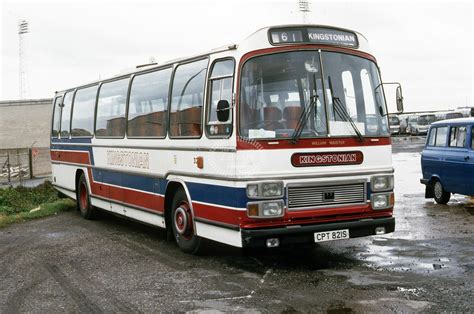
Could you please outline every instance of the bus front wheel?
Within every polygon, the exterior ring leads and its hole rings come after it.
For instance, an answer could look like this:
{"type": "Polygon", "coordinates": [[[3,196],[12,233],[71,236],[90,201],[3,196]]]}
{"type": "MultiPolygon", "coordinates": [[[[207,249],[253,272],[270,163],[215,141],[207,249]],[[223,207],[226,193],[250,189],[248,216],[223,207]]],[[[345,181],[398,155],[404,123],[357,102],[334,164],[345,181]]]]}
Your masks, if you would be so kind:
{"type": "Polygon", "coordinates": [[[87,181],[84,174],[82,173],[78,181],[77,188],[77,206],[80,212],[82,217],[90,220],[96,218],[96,209],[92,205],[90,201],[90,197],[88,188],[87,181]]]}
{"type": "Polygon", "coordinates": [[[185,253],[195,254],[198,252],[200,245],[200,238],[196,235],[192,211],[184,190],[179,189],[176,193],[173,199],[172,206],[171,224],[172,226],[173,235],[178,246],[185,253]]]}

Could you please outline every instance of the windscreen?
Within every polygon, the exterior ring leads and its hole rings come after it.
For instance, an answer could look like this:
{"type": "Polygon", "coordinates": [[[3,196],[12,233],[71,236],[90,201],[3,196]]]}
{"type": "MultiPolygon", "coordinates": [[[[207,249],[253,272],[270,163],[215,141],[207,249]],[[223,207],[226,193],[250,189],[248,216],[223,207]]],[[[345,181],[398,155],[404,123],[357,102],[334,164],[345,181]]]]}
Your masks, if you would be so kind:
{"type": "Polygon", "coordinates": [[[301,138],[308,138],[334,136],[354,136],[358,133],[364,136],[388,136],[387,120],[385,116],[385,105],[376,64],[366,59],[341,53],[325,52],[321,54],[316,51],[295,51],[262,56],[251,59],[245,63],[242,71],[240,95],[240,136],[251,139],[291,138],[299,127],[301,138]]]}
{"type": "Polygon", "coordinates": [[[394,116],[390,116],[389,119],[389,124],[392,125],[399,125],[400,123],[400,121],[398,117],[394,116]]]}
{"type": "Polygon", "coordinates": [[[420,115],[418,119],[418,125],[428,125],[436,121],[436,116],[434,115],[420,115]]]}

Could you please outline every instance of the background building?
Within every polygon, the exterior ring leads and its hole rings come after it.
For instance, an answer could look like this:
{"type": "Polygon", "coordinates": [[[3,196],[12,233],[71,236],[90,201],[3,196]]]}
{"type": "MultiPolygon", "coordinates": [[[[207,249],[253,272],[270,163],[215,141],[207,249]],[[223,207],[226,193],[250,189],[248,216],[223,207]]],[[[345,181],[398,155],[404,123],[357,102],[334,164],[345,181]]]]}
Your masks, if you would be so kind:
{"type": "Polygon", "coordinates": [[[51,174],[51,169],[49,149],[50,127],[52,104],[52,99],[31,99],[29,100],[22,100],[0,101],[0,183],[15,181],[34,176],[41,176],[51,174]]]}

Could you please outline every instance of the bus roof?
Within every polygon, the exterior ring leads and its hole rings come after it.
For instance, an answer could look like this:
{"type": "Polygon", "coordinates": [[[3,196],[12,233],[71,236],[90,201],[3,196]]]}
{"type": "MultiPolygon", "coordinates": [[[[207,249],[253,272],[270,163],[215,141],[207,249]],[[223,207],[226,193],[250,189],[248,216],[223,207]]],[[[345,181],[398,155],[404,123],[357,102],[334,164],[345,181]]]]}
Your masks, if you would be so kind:
{"type": "Polygon", "coordinates": [[[222,53],[226,51],[236,51],[239,56],[251,51],[279,46],[303,45],[334,46],[347,48],[364,52],[370,54],[368,42],[364,35],[355,31],[343,28],[325,25],[309,24],[286,24],[284,25],[276,25],[263,27],[253,33],[243,40],[238,44],[229,44],[211,50],[207,52],[190,56],[169,60],[160,64],[140,65],[113,76],[79,85],[56,92],[57,93],[62,93],[79,88],[95,85],[101,82],[123,78],[134,74],[171,66],[177,63],[185,62],[200,58],[204,58],[214,54],[222,53]],[[283,42],[284,37],[289,39],[283,42]]]}

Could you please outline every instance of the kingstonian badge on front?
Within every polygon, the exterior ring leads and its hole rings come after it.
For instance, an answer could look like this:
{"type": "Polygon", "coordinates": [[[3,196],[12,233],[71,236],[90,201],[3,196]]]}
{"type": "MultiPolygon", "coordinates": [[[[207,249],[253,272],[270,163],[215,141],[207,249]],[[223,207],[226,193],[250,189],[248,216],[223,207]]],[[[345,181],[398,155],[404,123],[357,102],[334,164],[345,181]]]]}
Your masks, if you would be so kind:
{"type": "Polygon", "coordinates": [[[307,153],[296,153],[291,156],[291,162],[294,167],[303,167],[320,166],[343,165],[353,165],[362,164],[364,157],[362,151],[349,151],[347,152],[329,152],[307,153]]]}

